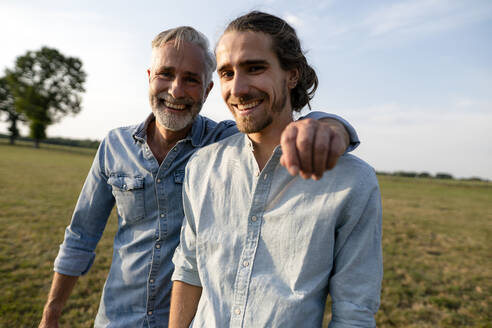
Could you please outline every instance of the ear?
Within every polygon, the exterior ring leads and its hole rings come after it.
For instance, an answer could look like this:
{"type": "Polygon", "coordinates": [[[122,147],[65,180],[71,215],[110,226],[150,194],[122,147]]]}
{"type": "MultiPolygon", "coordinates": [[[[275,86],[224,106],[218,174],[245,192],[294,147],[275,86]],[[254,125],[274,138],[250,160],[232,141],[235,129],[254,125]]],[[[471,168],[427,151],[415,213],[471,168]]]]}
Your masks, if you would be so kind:
{"type": "Polygon", "coordinates": [[[150,79],[151,71],[149,67],[147,70],[147,71],[149,83],[150,83],[150,79]]]}
{"type": "Polygon", "coordinates": [[[296,86],[298,82],[299,78],[299,70],[296,68],[295,68],[288,71],[287,84],[288,88],[290,89],[294,89],[296,86]]]}
{"type": "Polygon", "coordinates": [[[212,89],[214,84],[212,80],[207,87],[205,93],[204,100],[207,100],[205,99],[209,96],[208,95],[212,89]]]}

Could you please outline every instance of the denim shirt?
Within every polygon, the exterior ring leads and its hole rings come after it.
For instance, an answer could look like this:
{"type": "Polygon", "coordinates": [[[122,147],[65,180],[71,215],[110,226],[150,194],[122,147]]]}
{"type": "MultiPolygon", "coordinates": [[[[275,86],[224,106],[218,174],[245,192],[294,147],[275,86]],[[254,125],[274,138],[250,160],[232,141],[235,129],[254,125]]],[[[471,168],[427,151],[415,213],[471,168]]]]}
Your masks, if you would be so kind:
{"type": "Polygon", "coordinates": [[[347,154],[343,155],[334,169],[325,173],[319,182],[291,176],[279,162],[281,150],[278,146],[261,173],[254,157],[252,144],[246,135],[238,134],[199,150],[191,159],[186,169],[183,198],[185,217],[181,234],[181,242],[174,255],[175,271],[171,279],[202,287],[202,293],[192,327],[321,327],[328,291],[333,301],[331,327],[375,327],[374,316],[379,306],[382,270],[381,225],[382,218],[380,192],[374,170],[357,157],[347,154]]]}
{"type": "MultiPolygon", "coordinates": [[[[226,121],[218,123],[198,115],[189,135],[174,146],[160,166],[148,146],[146,132],[148,124],[155,117],[151,114],[146,121],[138,125],[114,129],[102,141],[80,195],[70,224],[65,231],[65,238],[55,262],[55,271],[70,276],[81,276],[89,270],[95,258],[95,248],[102,235],[111,210],[116,202],[118,218],[118,229],[114,238],[112,265],[104,287],[98,312],[95,322],[95,327],[167,327],[168,319],[173,265],[171,260],[175,249],[179,242],[179,235],[183,219],[182,196],[182,186],[186,164],[193,153],[199,148],[229,136],[237,132],[234,121],[226,121]]],[[[359,142],[354,129],[344,119],[325,113],[315,112],[307,116],[314,118],[335,117],[344,123],[350,132],[351,142],[350,150],[355,148],[359,142]]]]}

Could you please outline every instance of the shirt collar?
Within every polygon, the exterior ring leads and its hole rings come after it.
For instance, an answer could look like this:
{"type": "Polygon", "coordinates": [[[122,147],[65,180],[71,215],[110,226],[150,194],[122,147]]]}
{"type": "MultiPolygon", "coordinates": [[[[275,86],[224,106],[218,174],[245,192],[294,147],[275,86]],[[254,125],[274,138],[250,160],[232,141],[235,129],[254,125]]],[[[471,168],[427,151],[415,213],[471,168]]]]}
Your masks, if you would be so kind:
{"type": "MultiPolygon", "coordinates": [[[[205,119],[201,115],[197,115],[194,121],[190,133],[183,140],[190,140],[193,147],[202,147],[202,143],[204,138],[205,130],[205,119]]],[[[146,120],[138,125],[135,129],[133,135],[135,142],[140,142],[144,143],[146,141],[148,125],[155,119],[154,113],[150,113],[146,120]]]]}
{"type": "MultiPolygon", "coordinates": [[[[283,153],[280,145],[277,145],[274,149],[270,158],[269,161],[279,161],[283,153]]],[[[244,141],[245,145],[251,152],[252,154],[254,151],[254,145],[250,138],[249,138],[247,134],[244,134],[244,141]]]]}
{"type": "Polygon", "coordinates": [[[132,135],[134,139],[135,142],[139,142],[144,143],[146,140],[146,134],[148,125],[154,120],[155,120],[155,117],[153,113],[150,113],[144,122],[140,123],[135,129],[133,134],[132,135]]]}

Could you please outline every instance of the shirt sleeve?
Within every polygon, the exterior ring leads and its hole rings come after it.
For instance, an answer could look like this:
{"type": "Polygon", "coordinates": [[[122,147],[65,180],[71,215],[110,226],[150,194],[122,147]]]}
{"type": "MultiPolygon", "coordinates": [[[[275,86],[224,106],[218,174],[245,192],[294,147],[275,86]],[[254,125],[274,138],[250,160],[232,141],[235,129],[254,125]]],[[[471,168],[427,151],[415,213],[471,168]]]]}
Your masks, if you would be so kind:
{"type": "Polygon", "coordinates": [[[305,116],[301,117],[300,119],[310,118],[316,120],[324,118],[329,118],[334,119],[338,121],[344,125],[349,134],[350,142],[349,146],[347,148],[346,153],[350,152],[357,148],[360,143],[357,133],[354,127],[347,121],[341,117],[337,115],[329,113],[317,111],[312,111],[314,112],[310,112],[305,116]]]}
{"type": "Polygon", "coordinates": [[[383,272],[381,239],[382,235],[382,214],[380,193],[375,174],[372,174],[351,189],[354,191],[346,207],[345,213],[341,216],[340,225],[337,229],[335,238],[334,265],[329,285],[329,290],[332,300],[332,320],[328,328],[371,327],[376,327],[374,316],[379,308],[381,284],[383,272]]]}
{"type": "Polygon", "coordinates": [[[180,243],[176,249],[173,257],[173,261],[175,268],[171,279],[181,281],[192,285],[202,287],[198,271],[196,255],[196,231],[195,218],[192,205],[192,195],[191,195],[189,179],[190,175],[188,171],[193,165],[192,163],[193,157],[188,164],[185,175],[185,180],[183,186],[183,207],[185,218],[184,218],[180,236],[180,243]]]}
{"type": "Polygon", "coordinates": [[[60,247],[59,252],[54,264],[54,270],[59,273],[71,276],[79,276],[88,272],[95,258],[95,249],[101,237],[104,230],[110,213],[114,205],[115,200],[112,194],[111,188],[107,183],[107,177],[104,173],[104,150],[106,142],[104,141],[100,145],[77,202],[70,225],[66,228],[64,240],[60,247]]]}

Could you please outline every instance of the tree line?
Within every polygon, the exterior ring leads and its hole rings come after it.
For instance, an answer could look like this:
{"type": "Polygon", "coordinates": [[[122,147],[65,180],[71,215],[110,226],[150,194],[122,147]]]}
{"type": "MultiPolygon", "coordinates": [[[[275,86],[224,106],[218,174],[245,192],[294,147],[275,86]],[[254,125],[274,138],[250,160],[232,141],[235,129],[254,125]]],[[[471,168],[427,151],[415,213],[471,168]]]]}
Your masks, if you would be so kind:
{"type": "Polygon", "coordinates": [[[60,121],[63,116],[70,114],[78,114],[81,110],[81,95],[85,90],[83,85],[86,79],[86,74],[83,69],[82,61],[78,58],[65,56],[55,48],[42,47],[39,51],[28,51],[24,55],[17,57],[13,67],[5,69],[4,73],[0,78],[0,114],[3,119],[8,122],[8,127],[10,143],[14,144],[16,139],[20,137],[18,124],[25,124],[29,126],[30,136],[34,142],[34,147],[39,148],[39,142],[47,137],[46,130],[49,125],[60,121]]]}
{"type": "MultiPolygon", "coordinates": [[[[434,175],[431,174],[427,172],[400,171],[392,172],[387,172],[377,171],[379,172],[375,172],[379,175],[383,175],[403,177],[414,178],[427,178],[444,179],[455,180],[456,178],[452,175],[448,173],[440,172],[439,172],[434,175]]],[[[475,181],[488,181],[488,180],[480,178],[481,177],[472,177],[468,178],[463,178],[458,180],[475,181]]]]}
{"type": "MultiPolygon", "coordinates": [[[[42,144],[46,144],[57,145],[77,147],[97,149],[99,147],[100,141],[95,139],[76,139],[60,137],[48,137],[42,141],[42,144]]],[[[32,138],[24,136],[19,136],[15,139],[18,141],[31,142],[35,142],[32,138]]],[[[5,134],[0,133],[0,139],[10,139],[10,136],[5,134]]]]}

